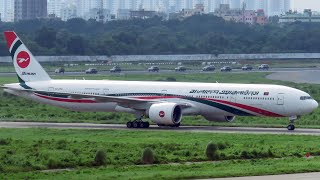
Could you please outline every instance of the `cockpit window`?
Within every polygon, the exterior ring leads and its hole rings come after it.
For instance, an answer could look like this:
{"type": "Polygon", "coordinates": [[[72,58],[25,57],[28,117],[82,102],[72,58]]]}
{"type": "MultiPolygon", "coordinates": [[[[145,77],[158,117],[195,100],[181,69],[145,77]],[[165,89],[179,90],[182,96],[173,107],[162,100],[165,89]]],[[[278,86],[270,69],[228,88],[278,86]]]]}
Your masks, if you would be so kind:
{"type": "Polygon", "coordinates": [[[301,95],[300,100],[311,100],[314,99],[310,96],[302,96],[301,95]]]}

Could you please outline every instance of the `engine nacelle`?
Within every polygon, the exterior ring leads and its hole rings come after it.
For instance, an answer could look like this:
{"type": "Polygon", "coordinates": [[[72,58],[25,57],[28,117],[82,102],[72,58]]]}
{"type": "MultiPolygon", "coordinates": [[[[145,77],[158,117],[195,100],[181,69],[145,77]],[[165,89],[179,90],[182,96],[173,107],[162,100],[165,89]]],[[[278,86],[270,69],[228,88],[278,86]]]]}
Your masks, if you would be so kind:
{"type": "Polygon", "coordinates": [[[160,125],[175,125],[180,123],[182,118],[182,110],[180,106],[178,104],[174,103],[161,103],[157,104],[152,104],[147,113],[150,119],[154,122],[160,125]]]}
{"type": "Polygon", "coordinates": [[[205,119],[209,121],[218,122],[232,122],[234,121],[236,117],[234,116],[204,116],[205,119]]]}

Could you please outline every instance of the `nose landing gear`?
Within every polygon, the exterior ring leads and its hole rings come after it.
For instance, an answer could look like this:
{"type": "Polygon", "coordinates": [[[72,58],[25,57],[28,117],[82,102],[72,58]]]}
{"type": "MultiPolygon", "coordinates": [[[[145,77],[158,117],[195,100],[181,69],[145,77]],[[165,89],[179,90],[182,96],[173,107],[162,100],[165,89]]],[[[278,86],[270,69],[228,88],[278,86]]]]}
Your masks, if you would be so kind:
{"type": "Polygon", "coordinates": [[[293,117],[289,117],[290,124],[287,126],[287,129],[290,131],[294,131],[295,129],[295,127],[294,122],[299,118],[296,116],[291,116],[293,117]]]}

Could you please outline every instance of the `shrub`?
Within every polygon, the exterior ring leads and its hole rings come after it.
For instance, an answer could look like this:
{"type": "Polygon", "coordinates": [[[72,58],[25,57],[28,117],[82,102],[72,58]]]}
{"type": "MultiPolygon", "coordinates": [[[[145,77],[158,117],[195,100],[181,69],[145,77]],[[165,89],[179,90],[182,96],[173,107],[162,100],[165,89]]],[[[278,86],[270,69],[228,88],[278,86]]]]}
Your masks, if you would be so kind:
{"type": "Polygon", "coordinates": [[[57,149],[66,149],[67,143],[67,141],[65,140],[59,140],[57,143],[57,149]]]}
{"type": "Polygon", "coordinates": [[[58,165],[57,161],[53,160],[54,159],[49,159],[47,166],[49,169],[54,169],[58,168],[59,165],[58,165]]]}
{"type": "Polygon", "coordinates": [[[172,82],[176,82],[177,81],[175,77],[168,77],[167,76],[166,81],[172,82]]]}
{"type": "Polygon", "coordinates": [[[142,156],[142,163],[147,164],[153,164],[155,159],[154,156],[153,151],[149,148],[145,148],[147,149],[144,149],[142,156]]]}
{"type": "Polygon", "coordinates": [[[242,151],[240,156],[242,157],[240,158],[246,159],[250,159],[251,157],[249,153],[245,150],[243,151],[242,151]]]}
{"type": "Polygon", "coordinates": [[[226,143],[219,142],[218,145],[218,149],[221,150],[228,148],[227,147],[226,143]]]}
{"type": "Polygon", "coordinates": [[[0,139],[0,145],[9,145],[10,143],[10,139],[0,139]]]}
{"type": "Polygon", "coordinates": [[[206,155],[209,160],[218,160],[220,157],[218,150],[218,145],[213,143],[209,143],[207,146],[206,151],[206,155]]]}
{"type": "Polygon", "coordinates": [[[107,161],[106,154],[104,150],[100,150],[98,151],[97,151],[94,161],[94,165],[99,166],[106,165],[107,161]]]}

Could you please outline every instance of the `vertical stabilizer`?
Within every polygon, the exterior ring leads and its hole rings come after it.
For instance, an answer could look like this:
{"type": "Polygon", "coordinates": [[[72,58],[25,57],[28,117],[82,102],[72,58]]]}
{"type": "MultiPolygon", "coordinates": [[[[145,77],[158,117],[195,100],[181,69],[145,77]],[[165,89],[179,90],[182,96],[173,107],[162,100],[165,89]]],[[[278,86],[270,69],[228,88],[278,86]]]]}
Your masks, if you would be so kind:
{"type": "Polygon", "coordinates": [[[47,73],[39,63],[33,55],[23,43],[16,34],[15,32],[11,31],[8,31],[4,32],[5,37],[13,62],[20,83],[28,82],[41,81],[47,81],[51,79],[47,73]]]}

